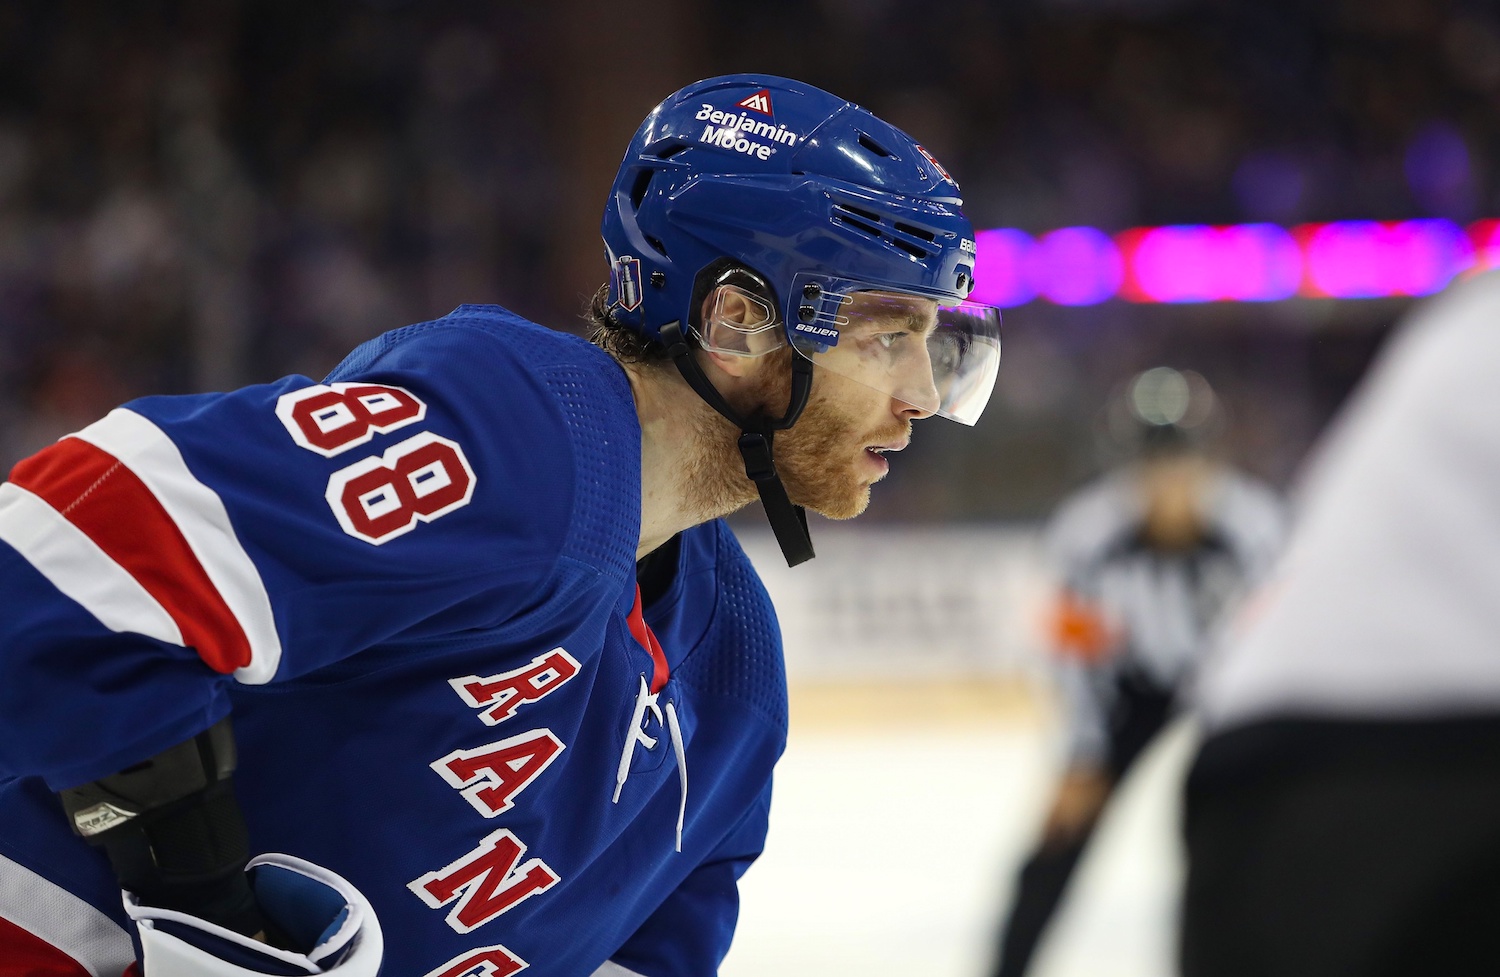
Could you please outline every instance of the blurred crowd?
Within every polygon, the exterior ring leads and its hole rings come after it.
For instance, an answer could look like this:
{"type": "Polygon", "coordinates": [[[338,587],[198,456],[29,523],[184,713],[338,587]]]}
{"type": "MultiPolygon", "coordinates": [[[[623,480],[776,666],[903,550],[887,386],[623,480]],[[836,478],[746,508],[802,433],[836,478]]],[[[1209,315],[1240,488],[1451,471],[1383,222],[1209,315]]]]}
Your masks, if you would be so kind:
{"type": "MultiPolygon", "coordinates": [[[[1500,21],[1490,5],[1449,0],[1044,0],[918,4],[887,0],[767,1],[757,5],[667,0],[629,7],[588,0],[543,4],[377,0],[324,4],[208,0],[99,4],[75,0],[15,0],[0,7],[0,466],[8,464],[135,395],[221,388],[298,372],[320,377],[352,345],[386,328],[443,314],[460,302],[499,302],[557,328],[582,329],[578,312],[605,272],[596,224],[619,148],[650,104],[692,78],[751,69],[799,77],[862,103],[917,135],[959,178],[975,225],[1032,231],[1083,223],[1113,231],[1139,224],[1499,216],[1500,21]]],[[[1278,484],[1360,373],[1405,302],[1298,300],[1259,305],[1053,307],[1039,301],[1008,311],[999,391],[976,442],[959,432],[921,431],[913,447],[928,463],[899,465],[872,509],[877,518],[1031,518],[1108,461],[1096,435],[1101,408],[1124,377],[1161,362],[1208,376],[1229,411],[1224,449],[1278,484]]]]}

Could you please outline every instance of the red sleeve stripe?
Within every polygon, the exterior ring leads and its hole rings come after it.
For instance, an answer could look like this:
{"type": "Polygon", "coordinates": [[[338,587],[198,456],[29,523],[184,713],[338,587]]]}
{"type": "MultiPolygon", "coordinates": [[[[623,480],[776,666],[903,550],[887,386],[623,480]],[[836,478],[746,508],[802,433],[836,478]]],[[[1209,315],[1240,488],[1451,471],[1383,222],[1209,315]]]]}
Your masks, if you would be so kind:
{"type": "Polygon", "coordinates": [[[11,478],[45,500],[123,568],[172,616],[186,645],[194,647],[209,665],[251,685],[271,680],[282,653],[268,596],[256,567],[240,543],[220,497],[191,473],[175,444],[149,420],[130,411],[119,409],[18,467],[11,478]],[[46,485],[27,485],[22,469],[54,451],[71,453],[73,460],[50,475],[46,485]],[[88,457],[86,474],[72,473],[88,457]]]}
{"type": "Polygon", "coordinates": [[[134,949],[129,934],[96,908],[64,889],[11,860],[0,855],[0,977],[118,977],[135,963],[134,949]]]}
{"type": "Polygon", "coordinates": [[[124,569],[95,544],[91,539],[43,500],[11,483],[0,484],[0,538],[22,555],[61,592],[91,612],[106,627],[115,632],[136,632],[177,646],[185,643],[177,625],[168,612],[124,569]]]}
{"type": "Polygon", "coordinates": [[[182,534],[217,591],[238,622],[251,649],[250,661],[236,670],[235,677],[246,684],[264,684],[274,676],[281,658],[281,646],[267,592],[257,569],[240,542],[220,497],[191,473],[177,447],[163,431],[141,415],[119,408],[74,436],[115,456],[131,469],[150,490],[182,534]]]}
{"type": "Polygon", "coordinates": [[[206,664],[223,674],[249,664],[250,648],[238,621],[220,596],[180,530],[145,484],[114,456],[85,441],[69,436],[16,466],[11,477],[14,484],[40,498],[121,567],[170,615],[182,635],[182,644],[195,649],[206,664]]]}

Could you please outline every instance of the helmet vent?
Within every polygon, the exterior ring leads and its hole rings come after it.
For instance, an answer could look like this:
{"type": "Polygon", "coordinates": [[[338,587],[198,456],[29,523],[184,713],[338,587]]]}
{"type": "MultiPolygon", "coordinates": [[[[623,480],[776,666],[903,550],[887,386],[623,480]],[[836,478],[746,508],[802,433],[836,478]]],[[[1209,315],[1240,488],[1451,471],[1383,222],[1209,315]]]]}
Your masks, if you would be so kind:
{"type": "Polygon", "coordinates": [[[631,187],[630,194],[630,199],[633,209],[639,210],[655,171],[648,169],[638,174],[631,187]]]}
{"type": "Polygon", "coordinates": [[[656,237],[649,235],[644,235],[645,242],[649,245],[663,258],[669,258],[665,247],[661,240],[656,237]]]}
{"type": "Polygon", "coordinates": [[[670,158],[686,150],[689,146],[685,143],[679,143],[667,147],[656,153],[657,158],[665,160],[670,158]]]}
{"type": "Polygon", "coordinates": [[[892,159],[896,158],[894,154],[877,142],[866,133],[860,132],[858,136],[858,141],[859,145],[875,154],[883,157],[892,159]]]}
{"type": "Polygon", "coordinates": [[[897,222],[888,225],[879,214],[846,204],[837,203],[832,206],[832,216],[835,221],[856,229],[920,260],[928,259],[937,250],[934,246],[936,235],[932,232],[919,227],[897,222]]]}
{"type": "Polygon", "coordinates": [[[834,220],[856,229],[876,238],[883,236],[878,215],[845,205],[835,204],[832,209],[834,220]]]}
{"type": "Polygon", "coordinates": [[[934,243],[936,237],[934,233],[925,229],[898,222],[894,225],[897,232],[915,237],[930,243],[934,243]]]}

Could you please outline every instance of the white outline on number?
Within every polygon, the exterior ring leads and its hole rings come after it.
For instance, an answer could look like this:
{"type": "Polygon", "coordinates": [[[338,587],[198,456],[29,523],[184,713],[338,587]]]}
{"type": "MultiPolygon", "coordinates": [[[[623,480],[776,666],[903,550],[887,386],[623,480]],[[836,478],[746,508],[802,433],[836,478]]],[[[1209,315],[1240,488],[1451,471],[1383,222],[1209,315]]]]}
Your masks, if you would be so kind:
{"type": "MultiPolygon", "coordinates": [[[[347,534],[379,546],[412,530],[420,522],[430,522],[471,502],[477,479],[460,445],[429,431],[423,431],[393,446],[379,456],[369,456],[332,474],[324,495],[340,525],[347,534]],[[343,503],[344,490],[351,481],[372,471],[383,470],[391,472],[394,483],[396,466],[403,457],[437,442],[449,447],[467,475],[468,484],[462,497],[428,514],[412,509],[406,524],[378,536],[371,536],[357,529],[343,503]]],[[[451,480],[453,473],[444,471],[451,480]]],[[[418,486],[412,485],[414,494],[418,486]]]]}
{"type": "MultiPolygon", "coordinates": [[[[295,442],[301,447],[329,458],[369,442],[377,434],[386,434],[424,419],[427,411],[427,403],[405,388],[396,385],[361,382],[340,382],[329,385],[317,384],[281,395],[277,401],[275,412],[295,442]],[[331,449],[322,448],[311,443],[293,415],[298,404],[313,397],[331,392],[342,397],[352,388],[370,388],[399,391],[412,399],[419,407],[414,415],[383,425],[371,421],[361,437],[343,443],[331,449]]],[[[341,400],[339,406],[348,411],[347,405],[341,400]]],[[[363,401],[368,398],[355,398],[363,401]]]]}

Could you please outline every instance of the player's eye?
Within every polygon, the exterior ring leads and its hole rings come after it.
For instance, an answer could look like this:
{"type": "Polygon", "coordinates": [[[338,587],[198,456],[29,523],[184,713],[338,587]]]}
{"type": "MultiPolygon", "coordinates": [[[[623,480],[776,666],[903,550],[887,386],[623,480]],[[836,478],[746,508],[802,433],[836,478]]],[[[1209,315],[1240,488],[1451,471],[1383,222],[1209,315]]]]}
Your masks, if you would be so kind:
{"type": "Polygon", "coordinates": [[[928,341],[929,353],[935,369],[942,371],[955,371],[963,360],[968,348],[967,338],[961,334],[952,332],[943,332],[932,335],[928,341]]]}

